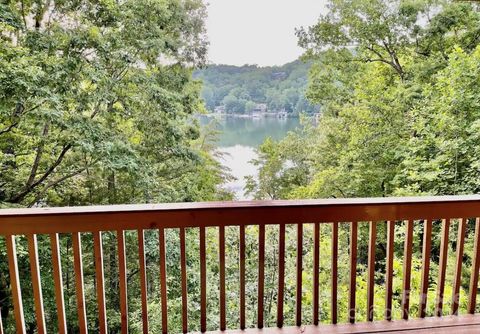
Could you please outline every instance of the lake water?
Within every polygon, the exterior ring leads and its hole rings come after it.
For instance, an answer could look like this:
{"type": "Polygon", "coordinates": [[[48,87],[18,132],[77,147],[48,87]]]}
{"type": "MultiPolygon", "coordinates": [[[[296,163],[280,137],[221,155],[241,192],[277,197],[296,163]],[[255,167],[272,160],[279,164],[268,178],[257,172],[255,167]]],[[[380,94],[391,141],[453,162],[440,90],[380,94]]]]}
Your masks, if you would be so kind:
{"type": "MultiPolygon", "coordinates": [[[[257,157],[256,150],[259,146],[266,138],[270,137],[275,140],[279,140],[285,137],[287,133],[299,126],[299,119],[295,118],[279,119],[271,117],[263,118],[249,118],[224,117],[215,119],[217,128],[221,132],[217,144],[219,151],[223,153],[223,157],[220,160],[222,164],[230,169],[235,180],[227,183],[225,187],[235,193],[236,199],[242,200],[251,198],[244,195],[245,177],[251,175],[256,176],[258,173],[257,168],[251,164],[251,160],[257,157]]],[[[202,116],[199,121],[204,125],[214,120],[213,118],[208,118],[202,116]]]]}

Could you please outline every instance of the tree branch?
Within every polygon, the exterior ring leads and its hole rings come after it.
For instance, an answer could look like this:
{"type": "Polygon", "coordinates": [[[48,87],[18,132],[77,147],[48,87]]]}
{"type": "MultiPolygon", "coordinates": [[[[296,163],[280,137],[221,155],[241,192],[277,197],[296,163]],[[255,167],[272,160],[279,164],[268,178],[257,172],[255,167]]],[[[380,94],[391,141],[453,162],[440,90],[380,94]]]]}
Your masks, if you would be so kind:
{"type": "Polygon", "coordinates": [[[42,141],[37,148],[37,150],[33,165],[31,170],[30,175],[26,183],[27,187],[31,185],[34,181],[43,153],[44,143],[44,138],[48,135],[49,129],[49,122],[47,122],[44,127],[42,135],[42,141]]]}
{"type": "Polygon", "coordinates": [[[65,175],[62,177],[48,183],[35,198],[34,200],[29,203],[28,207],[31,207],[41,199],[49,188],[53,187],[64,181],[77,175],[88,169],[89,167],[95,163],[88,165],[78,169],[70,173],[65,175]]]}
{"type": "Polygon", "coordinates": [[[71,149],[72,145],[68,143],[62,150],[56,160],[38,180],[34,182],[30,185],[26,186],[24,190],[14,196],[10,198],[9,203],[18,203],[20,202],[39,185],[47,179],[50,175],[63,160],[67,152],[71,149]]]}

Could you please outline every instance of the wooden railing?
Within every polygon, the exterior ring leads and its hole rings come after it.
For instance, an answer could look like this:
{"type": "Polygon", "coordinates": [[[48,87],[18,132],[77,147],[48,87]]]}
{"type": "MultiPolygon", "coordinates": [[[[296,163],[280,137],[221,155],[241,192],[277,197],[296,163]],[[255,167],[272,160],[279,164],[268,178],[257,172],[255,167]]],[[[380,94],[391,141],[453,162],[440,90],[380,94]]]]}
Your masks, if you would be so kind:
{"type": "MultiPolygon", "coordinates": [[[[462,264],[467,221],[475,222],[474,247],[468,296],[468,313],[475,313],[480,256],[480,196],[449,197],[397,198],[293,201],[164,204],[154,205],[135,205],[59,208],[12,209],[0,210],[0,235],[5,238],[16,329],[16,333],[25,333],[25,323],[20,280],[32,280],[35,314],[38,333],[45,333],[46,329],[38,255],[37,235],[49,234],[52,254],[52,266],[58,322],[58,333],[67,333],[59,239],[59,234],[72,234],[78,326],[81,333],[87,333],[87,323],[81,241],[86,232],[93,235],[96,296],[98,311],[98,325],[100,333],[107,333],[107,329],[102,240],[102,232],[115,230],[117,237],[121,332],[128,333],[127,267],[126,262],[125,231],[138,230],[138,250],[143,333],[148,333],[147,283],[144,230],[158,230],[160,280],[161,320],[163,332],[167,332],[168,309],[165,229],[179,229],[180,258],[182,314],[182,332],[189,331],[187,300],[187,277],[185,228],[199,228],[200,294],[200,328],[203,333],[207,330],[207,295],[206,228],[218,227],[219,267],[219,330],[227,330],[225,275],[225,227],[239,226],[239,316],[241,329],[246,328],[245,229],[246,225],[258,225],[258,252],[257,313],[256,326],[261,329],[264,325],[265,271],[265,226],[274,224],[278,225],[278,276],[276,325],[281,328],[284,324],[285,268],[285,228],[287,224],[297,224],[295,325],[302,326],[302,306],[303,228],[305,224],[313,224],[313,284],[312,299],[313,325],[319,324],[319,298],[320,226],[328,223],[331,229],[331,286],[321,288],[330,290],[331,323],[338,323],[338,312],[348,312],[348,320],[353,324],[356,320],[356,295],[358,231],[359,224],[369,224],[367,296],[367,321],[374,320],[374,312],[382,312],[387,320],[392,319],[392,293],[395,226],[401,220],[406,225],[403,257],[402,318],[408,319],[409,311],[412,259],[413,225],[421,223],[423,227],[422,251],[423,255],[421,279],[419,317],[425,317],[432,241],[432,226],[437,223],[442,225],[437,282],[436,315],[443,315],[443,298],[445,286],[450,224],[453,219],[459,222],[451,310],[452,314],[458,314],[462,264]],[[348,310],[337,310],[338,250],[339,223],[349,224],[349,293],[348,310]],[[385,310],[374,310],[375,250],[378,224],[387,224],[385,288],[385,310]],[[15,237],[20,235],[27,237],[31,277],[19,277],[15,237]]],[[[0,334],[4,331],[0,322],[0,334]]]]}

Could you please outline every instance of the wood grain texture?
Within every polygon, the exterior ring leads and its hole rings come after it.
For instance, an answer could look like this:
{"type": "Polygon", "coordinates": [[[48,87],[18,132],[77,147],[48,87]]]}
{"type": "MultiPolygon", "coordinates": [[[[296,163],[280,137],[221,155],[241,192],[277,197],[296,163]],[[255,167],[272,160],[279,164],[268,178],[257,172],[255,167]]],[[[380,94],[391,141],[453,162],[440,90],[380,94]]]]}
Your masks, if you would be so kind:
{"type": "Polygon", "coordinates": [[[473,314],[475,313],[477,292],[480,266],[480,218],[476,218],[475,225],[474,247],[472,265],[470,280],[469,289],[468,309],[468,313],[473,314]]]}
{"type": "Polygon", "coordinates": [[[277,327],[283,327],[284,318],[283,314],[284,304],[284,298],[285,276],[285,225],[279,225],[279,237],[278,260],[278,268],[279,272],[278,277],[277,305],[277,327]]]}
{"type": "Polygon", "coordinates": [[[205,332],[207,329],[207,290],[206,292],[207,287],[206,266],[206,231],[204,227],[201,227],[199,235],[200,237],[200,312],[200,326],[201,332],[205,332]]]}
{"type": "Polygon", "coordinates": [[[25,323],[23,306],[19,275],[17,257],[15,236],[9,235],[6,238],[6,245],[8,262],[10,279],[11,290],[14,312],[16,328],[16,334],[25,334],[25,323]]]}
{"type": "Polygon", "coordinates": [[[465,236],[466,232],[467,225],[468,219],[460,219],[458,223],[458,235],[456,247],[456,263],[454,277],[453,290],[451,307],[451,311],[452,315],[458,315],[459,302],[460,298],[460,291],[462,268],[464,249],[465,236]]]}
{"type": "Polygon", "coordinates": [[[219,262],[220,266],[219,270],[220,282],[220,330],[226,330],[226,290],[225,267],[225,227],[221,226],[223,227],[219,227],[219,262]]]}
{"type": "MultiPolygon", "coordinates": [[[[366,322],[352,324],[348,323],[344,323],[333,325],[324,324],[303,326],[299,327],[267,328],[261,330],[252,328],[243,331],[237,330],[229,331],[228,334],[355,334],[378,333],[403,334],[407,333],[418,334],[429,334],[433,333],[438,334],[448,334],[452,333],[461,334],[475,334],[480,332],[480,315],[466,315],[462,316],[447,316],[441,319],[435,318],[412,319],[407,321],[402,320],[366,322]]],[[[221,331],[208,332],[211,334],[222,334],[221,331]]]]}
{"type": "Polygon", "coordinates": [[[439,273],[437,285],[436,307],[435,312],[436,316],[443,316],[443,303],[445,283],[446,271],[448,252],[449,240],[449,236],[450,218],[446,219],[442,219],[442,223],[441,239],[440,250],[439,269],[439,273]]]}
{"type": "Polygon", "coordinates": [[[411,284],[411,278],[413,243],[413,229],[414,221],[408,220],[406,223],[406,229],[404,247],[403,277],[402,302],[401,301],[402,313],[402,318],[406,321],[409,317],[410,296],[411,292],[410,290],[411,284]]]}
{"type": "MultiPolygon", "coordinates": [[[[124,229],[142,231],[139,241],[140,277],[144,271],[139,291],[142,295],[142,310],[143,333],[148,333],[146,269],[143,229],[158,229],[160,233],[160,277],[162,330],[165,334],[168,330],[167,307],[165,228],[180,228],[180,260],[182,297],[182,332],[188,332],[185,228],[200,228],[200,327],[203,332],[207,330],[206,257],[205,233],[208,226],[219,227],[219,231],[220,329],[226,330],[227,299],[225,288],[225,226],[240,226],[239,258],[240,304],[240,328],[246,328],[246,312],[254,312],[257,307],[257,327],[262,329],[267,320],[265,298],[267,287],[265,279],[265,225],[279,224],[277,326],[281,328],[284,324],[285,274],[285,224],[296,224],[297,236],[295,291],[288,291],[288,297],[295,295],[295,324],[302,325],[302,307],[303,229],[303,224],[314,224],[313,245],[313,287],[312,291],[313,323],[319,323],[320,294],[319,289],[320,229],[323,224],[330,224],[332,229],[331,290],[330,306],[332,324],[338,321],[338,304],[338,272],[339,222],[352,221],[387,221],[386,274],[386,302],[385,319],[391,320],[393,269],[393,245],[395,220],[408,220],[404,248],[403,293],[401,306],[404,318],[408,318],[413,238],[413,221],[424,220],[419,316],[425,317],[430,266],[430,254],[432,246],[432,227],[436,220],[447,217],[473,217],[480,212],[480,196],[460,196],[454,197],[359,199],[337,200],[237,202],[230,202],[66,208],[0,209],[0,234],[7,237],[7,252],[9,269],[12,279],[12,299],[18,334],[25,332],[18,268],[16,262],[14,234],[24,234],[28,237],[34,306],[39,334],[45,332],[45,315],[42,309],[41,282],[35,234],[41,233],[50,234],[55,295],[59,324],[58,333],[67,333],[65,315],[58,233],[72,233],[76,296],[80,334],[87,333],[86,312],[83,277],[81,232],[94,233],[95,279],[99,316],[98,331],[104,334],[107,330],[103,282],[101,246],[101,231],[121,231],[118,240],[119,262],[120,304],[122,319],[122,333],[128,332],[127,276],[124,229]],[[245,228],[247,224],[256,225],[259,231],[258,268],[258,304],[246,306],[246,262],[245,228]]],[[[436,315],[442,315],[448,251],[450,218],[446,218],[442,223],[438,282],[437,286],[436,315]]],[[[350,225],[349,294],[349,322],[355,322],[356,292],[357,222],[350,225]]],[[[467,223],[466,219],[461,221],[458,230],[452,305],[452,314],[458,313],[458,294],[461,284],[462,261],[467,223]]],[[[371,223],[368,257],[367,299],[368,320],[373,320],[376,228],[376,223],[371,223]]],[[[475,312],[480,264],[480,224],[477,219],[470,284],[468,312],[475,312]]]]}
{"type": "Polygon", "coordinates": [[[99,330],[100,334],[107,334],[107,319],[105,297],[104,274],[103,250],[102,241],[102,232],[93,232],[94,251],[95,267],[96,289],[97,296],[98,316],[99,323],[98,321],[99,330]]]}
{"type": "Polygon", "coordinates": [[[264,273],[265,265],[265,225],[259,225],[258,248],[258,284],[257,307],[257,327],[261,329],[264,327],[264,283],[265,277],[264,273]]]}
{"type": "Polygon", "coordinates": [[[27,236],[28,242],[28,247],[30,267],[31,276],[33,292],[34,299],[35,313],[36,317],[37,327],[38,334],[46,334],[45,314],[44,309],[42,288],[41,283],[40,270],[38,256],[38,245],[37,236],[33,234],[27,236]]]}
{"type": "Polygon", "coordinates": [[[168,309],[167,286],[166,263],[165,233],[165,231],[162,227],[159,231],[159,253],[160,259],[159,263],[160,275],[160,283],[161,305],[161,311],[162,333],[164,334],[168,333],[168,309]]]}
{"type": "Polygon", "coordinates": [[[319,273],[320,251],[320,224],[315,222],[314,227],[314,243],[313,248],[314,246],[313,267],[313,317],[312,315],[314,325],[318,325],[319,321],[319,273]]]}
{"type": "Polygon", "coordinates": [[[377,226],[377,222],[369,222],[369,233],[368,256],[368,266],[367,289],[367,321],[373,321],[374,315],[374,296],[375,264],[376,244],[377,226]]]}
{"type": "Polygon", "coordinates": [[[245,226],[241,225],[239,228],[240,231],[239,236],[239,275],[240,297],[240,329],[245,329],[246,325],[246,316],[245,283],[245,226]]]}
{"type": "Polygon", "coordinates": [[[394,249],[395,227],[395,221],[387,221],[387,237],[386,272],[385,276],[386,276],[385,288],[386,290],[385,297],[385,320],[390,321],[392,318],[392,309],[393,287],[393,269],[394,249]]]}
{"type": "Polygon", "coordinates": [[[128,322],[129,319],[128,314],[128,309],[127,276],[126,258],[125,239],[125,231],[117,231],[117,242],[118,254],[119,276],[120,304],[121,328],[121,334],[128,334],[129,329],[128,322]]]}
{"type": "Polygon", "coordinates": [[[350,323],[355,323],[356,303],[356,279],[357,251],[358,229],[358,222],[351,222],[350,225],[350,269],[349,290],[348,317],[350,323]]]}
{"type": "Polygon", "coordinates": [[[74,260],[75,286],[76,292],[78,321],[80,334],[87,334],[87,326],[86,309],[84,289],[84,282],[83,267],[82,258],[83,260],[82,251],[81,234],[77,232],[72,234],[72,244],[74,260]]]}
{"type": "Polygon", "coordinates": [[[4,334],[3,324],[2,317],[2,310],[0,307],[0,334],[4,334]]]}
{"type": "Polygon", "coordinates": [[[65,311],[64,292],[62,275],[62,271],[60,251],[59,235],[55,233],[50,235],[50,241],[52,256],[52,269],[54,283],[55,295],[56,310],[57,314],[58,330],[58,334],[66,334],[67,332],[66,318],[65,311]]]}
{"type": "Polygon", "coordinates": [[[337,304],[338,294],[338,221],[331,224],[332,228],[331,241],[332,246],[331,255],[331,302],[330,300],[331,306],[331,323],[336,324],[338,320],[338,308],[337,304]]]}
{"type": "Polygon", "coordinates": [[[296,273],[296,325],[301,327],[302,321],[302,283],[303,261],[303,224],[297,224],[297,242],[296,273]]]}
{"type": "Polygon", "coordinates": [[[188,309],[187,286],[187,277],[186,254],[186,241],[185,228],[180,228],[179,234],[180,240],[180,264],[181,272],[182,306],[182,332],[187,334],[188,330],[188,309]]]}
{"type": "Polygon", "coordinates": [[[432,221],[427,219],[424,223],[423,245],[422,248],[422,272],[420,292],[419,318],[424,318],[426,315],[427,299],[429,283],[430,261],[431,254],[432,232],[432,221]]]}
{"type": "Polygon", "coordinates": [[[145,240],[145,232],[142,228],[137,231],[138,246],[139,264],[140,283],[141,297],[142,319],[142,334],[149,334],[148,308],[148,304],[147,295],[148,288],[146,268],[145,240]]]}
{"type": "Polygon", "coordinates": [[[371,221],[421,219],[437,219],[450,216],[475,217],[480,211],[480,195],[465,196],[388,198],[282,201],[218,202],[141,205],[127,205],[54,208],[8,209],[0,210],[0,235],[65,233],[126,230],[212,226],[229,226],[249,224],[256,222],[263,224],[278,224],[344,221],[371,221]],[[65,224],[66,218],[70,224],[65,224]]]}

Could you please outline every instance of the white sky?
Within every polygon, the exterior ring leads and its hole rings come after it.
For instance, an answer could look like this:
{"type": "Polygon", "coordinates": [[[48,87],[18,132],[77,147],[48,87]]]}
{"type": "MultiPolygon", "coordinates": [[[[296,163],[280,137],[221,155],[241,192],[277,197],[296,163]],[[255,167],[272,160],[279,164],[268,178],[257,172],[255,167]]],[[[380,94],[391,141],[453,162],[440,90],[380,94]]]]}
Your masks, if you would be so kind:
{"type": "Polygon", "coordinates": [[[295,28],[312,25],[316,22],[320,14],[324,10],[325,0],[205,0],[208,4],[208,12],[207,27],[210,44],[209,53],[209,61],[213,63],[229,64],[233,65],[256,64],[264,66],[269,65],[281,65],[294,60],[302,54],[302,49],[297,46],[297,39],[295,35],[295,28]]]}

